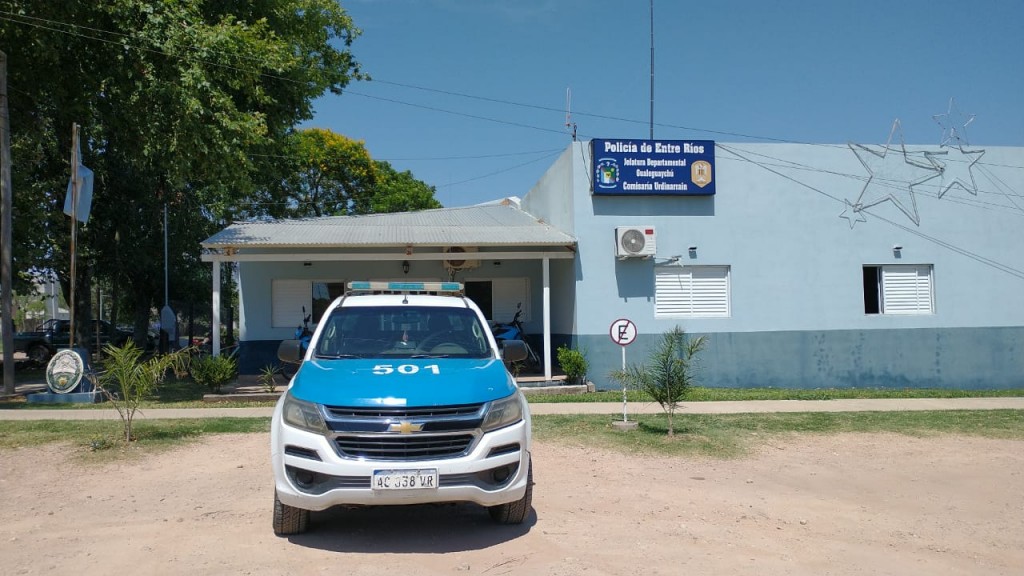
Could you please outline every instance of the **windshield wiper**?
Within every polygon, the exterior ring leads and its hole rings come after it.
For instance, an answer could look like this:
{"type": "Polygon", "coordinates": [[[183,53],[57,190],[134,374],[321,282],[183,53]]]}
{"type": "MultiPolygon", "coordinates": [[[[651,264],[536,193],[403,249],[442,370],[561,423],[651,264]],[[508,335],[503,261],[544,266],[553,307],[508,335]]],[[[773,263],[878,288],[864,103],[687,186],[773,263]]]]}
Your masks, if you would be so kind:
{"type": "Polygon", "coordinates": [[[352,354],[315,354],[316,358],[325,359],[356,359],[361,358],[364,356],[352,354]]]}
{"type": "Polygon", "coordinates": [[[451,355],[447,354],[414,354],[409,357],[415,359],[428,359],[443,358],[447,358],[451,355]]]}

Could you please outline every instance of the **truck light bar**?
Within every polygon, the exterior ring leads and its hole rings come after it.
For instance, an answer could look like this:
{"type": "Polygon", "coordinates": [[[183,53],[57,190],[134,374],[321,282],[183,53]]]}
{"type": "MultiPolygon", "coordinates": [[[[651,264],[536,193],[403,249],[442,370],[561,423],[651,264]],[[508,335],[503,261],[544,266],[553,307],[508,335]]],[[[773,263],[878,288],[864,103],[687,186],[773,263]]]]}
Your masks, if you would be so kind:
{"type": "Polygon", "coordinates": [[[463,284],[456,282],[411,282],[361,281],[352,281],[347,284],[348,292],[398,293],[463,293],[463,284]]]}

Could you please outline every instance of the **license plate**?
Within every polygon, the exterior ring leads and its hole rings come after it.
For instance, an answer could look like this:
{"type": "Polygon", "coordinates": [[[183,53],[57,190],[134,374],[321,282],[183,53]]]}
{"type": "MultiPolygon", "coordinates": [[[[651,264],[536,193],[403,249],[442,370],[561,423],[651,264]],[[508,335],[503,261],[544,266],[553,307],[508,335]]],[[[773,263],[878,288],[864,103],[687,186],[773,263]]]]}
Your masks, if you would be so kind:
{"type": "Polygon", "coordinates": [[[372,477],[372,490],[379,490],[437,489],[438,485],[438,475],[436,469],[419,469],[415,470],[375,470],[372,477]]]}

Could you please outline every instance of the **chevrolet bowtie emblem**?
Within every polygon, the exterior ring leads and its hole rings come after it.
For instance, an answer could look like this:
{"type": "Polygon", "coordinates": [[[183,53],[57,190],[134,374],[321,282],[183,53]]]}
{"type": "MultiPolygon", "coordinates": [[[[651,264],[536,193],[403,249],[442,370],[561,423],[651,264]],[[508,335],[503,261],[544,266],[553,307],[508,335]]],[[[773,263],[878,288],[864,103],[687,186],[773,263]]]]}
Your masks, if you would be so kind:
{"type": "Polygon", "coordinates": [[[423,428],[423,424],[418,424],[407,421],[400,421],[402,422],[389,424],[388,432],[397,432],[401,434],[410,434],[414,432],[420,432],[423,428]]]}

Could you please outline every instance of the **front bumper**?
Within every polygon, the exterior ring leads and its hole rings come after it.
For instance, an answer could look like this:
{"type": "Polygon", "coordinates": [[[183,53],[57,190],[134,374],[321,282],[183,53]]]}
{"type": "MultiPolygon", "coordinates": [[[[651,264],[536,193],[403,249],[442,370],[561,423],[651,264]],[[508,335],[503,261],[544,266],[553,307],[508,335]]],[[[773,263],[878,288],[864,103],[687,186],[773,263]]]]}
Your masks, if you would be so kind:
{"type": "Polygon", "coordinates": [[[284,423],[281,416],[282,402],[275,409],[271,432],[271,449],[272,465],[278,497],[282,503],[298,508],[317,511],[340,505],[398,505],[449,502],[471,502],[484,506],[493,506],[522,499],[526,492],[530,459],[529,432],[530,420],[528,414],[516,424],[482,435],[469,452],[460,457],[411,461],[369,460],[339,457],[331,438],[292,427],[284,423]],[[378,470],[436,469],[438,474],[437,488],[402,490],[375,490],[371,488],[372,474],[378,470]]]}

